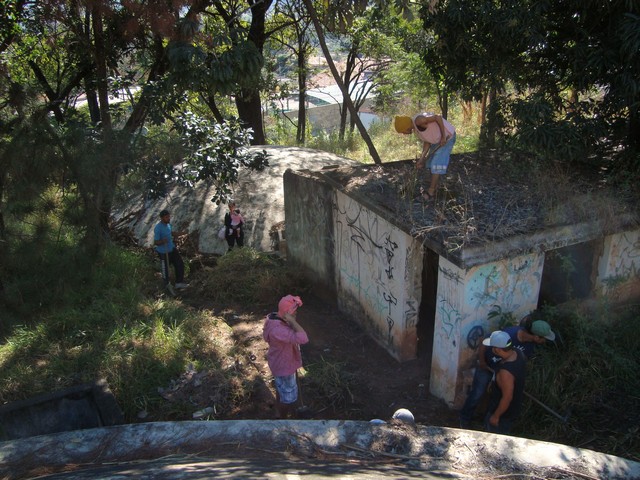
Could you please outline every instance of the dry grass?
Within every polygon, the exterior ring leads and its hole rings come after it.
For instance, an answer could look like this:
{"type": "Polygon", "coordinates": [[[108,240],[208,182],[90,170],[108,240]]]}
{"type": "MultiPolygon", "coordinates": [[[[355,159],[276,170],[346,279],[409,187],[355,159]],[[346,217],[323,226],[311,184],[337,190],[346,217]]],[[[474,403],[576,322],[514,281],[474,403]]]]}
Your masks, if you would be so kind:
{"type": "Polygon", "coordinates": [[[422,203],[419,188],[428,186],[429,172],[417,171],[411,161],[348,169],[330,174],[344,184],[346,190],[361,194],[377,205],[390,211],[407,224],[409,229],[415,236],[439,241],[451,252],[470,246],[566,225],[597,222],[604,234],[613,231],[624,223],[638,222],[636,192],[610,186],[602,178],[589,172],[580,172],[561,164],[542,164],[529,157],[493,152],[453,155],[447,176],[443,178],[434,201],[422,203]]]}

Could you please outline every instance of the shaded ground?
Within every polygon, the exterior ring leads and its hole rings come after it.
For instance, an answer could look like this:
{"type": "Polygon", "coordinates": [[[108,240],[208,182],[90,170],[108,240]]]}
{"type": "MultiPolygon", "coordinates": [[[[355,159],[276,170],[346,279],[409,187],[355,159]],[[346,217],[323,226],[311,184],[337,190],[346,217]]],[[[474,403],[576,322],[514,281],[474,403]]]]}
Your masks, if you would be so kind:
{"type": "MultiPolygon", "coordinates": [[[[457,426],[457,414],[428,393],[428,366],[431,359],[421,359],[399,364],[353,321],[340,314],[334,306],[329,305],[310,294],[303,297],[304,306],[299,311],[298,319],[309,335],[310,343],[302,347],[303,361],[306,369],[322,372],[322,384],[314,382],[311,374],[301,379],[302,401],[311,410],[313,419],[336,419],[369,420],[374,418],[389,419],[395,410],[402,407],[410,409],[419,423],[437,426],[457,426]]],[[[206,308],[220,314],[233,329],[234,340],[243,351],[238,367],[244,371],[246,378],[255,384],[252,398],[234,411],[222,415],[227,419],[274,419],[274,392],[266,359],[267,344],[262,338],[262,324],[268,311],[258,311],[242,306],[220,309],[201,298],[199,294],[186,291],[182,296],[184,302],[196,308],[206,308]]],[[[197,388],[176,389],[172,400],[201,399],[200,409],[207,407],[218,393],[216,382],[202,379],[197,388]]]]}

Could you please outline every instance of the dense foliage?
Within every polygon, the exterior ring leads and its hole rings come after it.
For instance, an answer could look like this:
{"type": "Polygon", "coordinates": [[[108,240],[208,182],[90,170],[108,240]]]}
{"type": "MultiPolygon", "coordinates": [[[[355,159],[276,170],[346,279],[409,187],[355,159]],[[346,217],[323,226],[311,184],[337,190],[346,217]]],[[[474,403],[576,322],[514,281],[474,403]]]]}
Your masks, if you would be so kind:
{"type": "MultiPolygon", "coordinates": [[[[7,14],[0,25],[2,51],[0,101],[0,239],[8,243],[3,255],[8,255],[20,235],[28,233],[24,225],[32,216],[56,210],[63,223],[75,226],[87,252],[93,256],[103,245],[116,189],[123,173],[142,172],[153,195],[162,193],[164,183],[175,180],[192,184],[199,180],[213,180],[219,189],[213,200],[225,200],[241,166],[259,170],[267,164],[264,153],[250,154],[245,147],[252,142],[253,132],[230,115],[223,119],[215,97],[255,88],[263,62],[257,44],[227,29],[224,22],[199,29],[200,18],[210,2],[161,4],[98,2],[89,4],[56,0],[36,4],[3,2],[7,14]],[[156,146],[172,135],[174,148],[164,151],[156,146]],[[146,135],[154,127],[171,135],[146,135]],[[45,192],[50,201],[42,202],[45,192]]],[[[36,229],[42,239],[45,229],[36,229]]]]}
{"type": "Polygon", "coordinates": [[[617,159],[617,167],[638,175],[640,143],[640,2],[620,0],[606,2],[573,0],[563,2],[531,1],[488,2],[483,0],[445,0],[426,5],[421,12],[425,30],[433,33],[433,40],[424,51],[424,60],[436,79],[440,77],[450,93],[459,92],[462,98],[479,100],[487,97],[491,100],[485,131],[485,138],[491,146],[496,134],[509,146],[534,151],[549,158],[578,159],[597,156],[617,159]]]}

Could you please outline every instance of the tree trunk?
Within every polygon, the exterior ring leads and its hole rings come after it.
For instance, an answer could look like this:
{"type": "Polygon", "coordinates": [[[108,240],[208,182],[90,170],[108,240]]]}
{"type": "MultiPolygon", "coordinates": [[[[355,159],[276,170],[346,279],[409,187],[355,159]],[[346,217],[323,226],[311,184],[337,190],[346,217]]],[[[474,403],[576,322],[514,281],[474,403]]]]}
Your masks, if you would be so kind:
{"type": "MultiPolygon", "coordinates": [[[[358,45],[355,41],[350,48],[347,58],[343,80],[345,90],[350,92],[351,83],[355,67],[358,45]]],[[[343,106],[340,110],[339,134],[338,136],[340,144],[344,143],[345,137],[347,118],[348,109],[343,106]]],[[[350,123],[355,121],[351,115],[350,123]]],[[[351,99],[352,103],[353,99],[351,99]]]]}
{"type": "MultiPolygon", "coordinates": [[[[245,88],[241,90],[235,99],[239,117],[243,124],[253,129],[253,138],[251,142],[252,145],[263,145],[267,143],[265,136],[259,88],[245,88]]],[[[251,10],[251,22],[248,34],[248,40],[252,42],[257,48],[262,55],[267,36],[265,28],[266,15],[273,0],[248,0],[248,4],[251,10]]]]}
{"type": "Polygon", "coordinates": [[[299,145],[304,145],[306,137],[306,95],[307,73],[307,58],[306,50],[303,45],[299,44],[298,55],[297,53],[298,75],[298,85],[299,89],[298,102],[298,117],[296,135],[296,143],[299,145]]]}
{"type": "Polygon", "coordinates": [[[496,88],[492,87],[489,92],[488,105],[488,114],[485,122],[481,126],[481,140],[484,146],[488,148],[495,148],[496,129],[495,126],[496,122],[495,101],[497,93],[496,88]]]}
{"type": "Polygon", "coordinates": [[[329,52],[323,32],[316,12],[311,0],[304,0],[305,5],[314,25],[322,51],[334,78],[342,93],[344,102],[355,121],[359,131],[363,139],[369,148],[369,152],[375,164],[381,164],[382,162],[376,149],[369,135],[361,121],[342,80],[329,52]]]}
{"type": "MultiPolygon", "coordinates": [[[[108,75],[102,16],[102,5],[99,1],[93,5],[91,16],[94,38],[94,46],[93,55],[96,68],[96,82],[101,123],[100,123],[103,146],[95,160],[95,166],[90,172],[85,168],[77,168],[77,179],[80,192],[84,202],[86,230],[84,244],[87,253],[92,256],[96,256],[102,247],[105,239],[108,235],[108,219],[111,213],[112,201],[117,182],[118,150],[115,145],[109,106],[109,100],[107,79],[108,75]]],[[[89,162],[86,158],[81,162],[89,162]]]]}
{"type": "Polygon", "coordinates": [[[445,86],[442,90],[442,94],[440,97],[441,116],[446,119],[448,118],[448,90],[445,86]]]}
{"type": "Polygon", "coordinates": [[[214,117],[218,123],[224,123],[224,118],[221,112],[217,106],[214,95],[209,94],[201,94],[200,97],[203,101],[208,107],[214,116],[214,117]]]}
{"type": "Polygon", "coordinates": [[[488,96],[486,91],[484,91],[482,96],[480,114],[479,113],[480,116],[478,120],[481,126],[485,124],[486,118],[486,113],[488,96]]]}
{"type": "Polygon", "coordinates": [[[6,234],[4,218],[3,212],[4,208],[4,189],[6,170],[4,167],[0,173],[0,241],[6,241],[6,234]]]}
{"type": "MultiPolygon", "coordinates": [[[[149,108],[151,100],[150,95],[146,89],[143,89],[141,94],[136,104],[123,129],[123,131],[129,134],[138,130],[143,124],[146,118],[149,108]]],[[[156,37],[154,40],[154,62],[147,79],[147,83],[156,80],[166,72],[167,68],[165,49],[162,38],[156,37]]]]}
{"type": "Polygon", "coordinates": [[[96,126],[100,121],[100,115],[98,97],[96,93],[95,89],[88,87],[87,84],[89,82],[85,82],[85,92],[87,103],[89,110],[91,121],[96,126]]]}
{"type": "Polygon", "coordinates": [[[244,126],[252,128],[253,132],[253,137],[251,141],[251,145],[265,145],[266,141],[264,132],[260,98],[258,89],[242,89],[240,93],[236,96],[235,101],[239,117],[244,126]]]}
{"type": "Polygon", "coordinates": [[[111,115],[109,109],[108,86],[107,79],[108,77],[105,48],[101,6],[101,2],[95,2],[92,14],[92,23],[94,35],[94,59],[96,66],[96,81],[100,112],[101,124],[102,130],[106,140],[110,139],[112,131],[111,115]]]}
{"type": "Polygon", "coordinates": [[[472,115],[473,111],[473,106],[472,102],[468,101],[465,101],[461,103],[461,104],[463,111],[463,123],[469,123],[471,120],[472,115]]]}
{"type": "MultiPolygon", "coordinates": [[[[632,105],[629,109],[629,127],[628,138],[629,146],[636,156],[640,154],[640,109],[636,106],[632,105]]],[[[639,167],[636,164],[635,168],[639,167]]]]}

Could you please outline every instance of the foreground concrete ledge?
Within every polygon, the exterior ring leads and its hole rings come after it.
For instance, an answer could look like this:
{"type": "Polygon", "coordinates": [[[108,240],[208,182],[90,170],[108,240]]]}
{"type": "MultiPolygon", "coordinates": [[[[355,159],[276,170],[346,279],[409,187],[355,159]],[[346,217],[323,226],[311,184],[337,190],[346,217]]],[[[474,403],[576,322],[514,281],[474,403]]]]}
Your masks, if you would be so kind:
{"type": "MultiPolygon", "coordinates": [[[[114,426],[45,435],[0,443],[0,477],[12,479],[27,478],[36,470],[53,472],[60,471],[66,466],[75,465],[75,472],[66,473],[64,478],[74,478],[82,468],[145,459],[159,459],[168,455],[198,454],[199,458],[206,457],[219,459],[235,449],[233,445],[267,449],[276,453],[304,449],[307,454],[317,448],[327,451],[344,452],[346,446],[409,460],[411,469],[445,468],[452,471],[490,472],[494,475],[537,470],[544,468],[558,468],[594,478],[640,478],[640,464],[626,459],[593,451],[526,439],[451,428],[384,424],[376,425],[361,421],[319,421],[309,420],[279,421],[238,420],[234,421],[210,421],[164,422],[114,426]]],[[[242,462],[252,462],[252,458],[244,454],[242,462]]],[[[190,478],[185,474],[179,478],[190,478]]]]}

